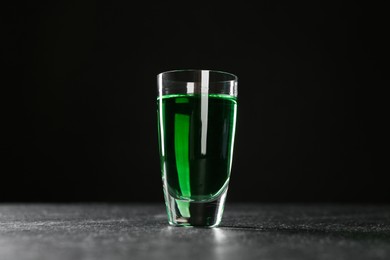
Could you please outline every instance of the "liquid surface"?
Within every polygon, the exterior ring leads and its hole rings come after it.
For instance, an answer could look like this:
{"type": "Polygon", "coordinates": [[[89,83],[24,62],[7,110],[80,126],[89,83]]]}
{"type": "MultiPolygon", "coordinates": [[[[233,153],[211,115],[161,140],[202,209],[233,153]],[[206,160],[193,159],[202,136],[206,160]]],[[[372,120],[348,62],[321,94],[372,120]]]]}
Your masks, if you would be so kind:
{"type": "Polygon", "coordinates": [[[231,168],[237,105],[235,97],[225,95],[168,95],[158,99],[158,112],[161,167],[164,181],[170,195],[176,198],[197,201],[205,201],[219,195],[226,188],[229,178],[231,168]]]}

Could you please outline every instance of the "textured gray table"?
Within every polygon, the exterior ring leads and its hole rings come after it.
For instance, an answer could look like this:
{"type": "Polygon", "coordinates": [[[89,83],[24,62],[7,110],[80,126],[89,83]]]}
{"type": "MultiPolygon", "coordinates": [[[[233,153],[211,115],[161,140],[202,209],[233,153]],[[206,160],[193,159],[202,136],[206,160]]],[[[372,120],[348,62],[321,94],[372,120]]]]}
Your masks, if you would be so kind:
{"type": "Polygon", "coordinates": [[[0,260],[49,259],[108,259],[112,260],[123,259],[248,259],[390,259],[390,205],[299,205],[227,204],[222,226],[214,229],[198,228],[183,228],[169,227],[166,222],[165,210],[162,204],[77,204],[67,205],[39,204],[28,205],[18,204],[0,204],[0,260]]]}

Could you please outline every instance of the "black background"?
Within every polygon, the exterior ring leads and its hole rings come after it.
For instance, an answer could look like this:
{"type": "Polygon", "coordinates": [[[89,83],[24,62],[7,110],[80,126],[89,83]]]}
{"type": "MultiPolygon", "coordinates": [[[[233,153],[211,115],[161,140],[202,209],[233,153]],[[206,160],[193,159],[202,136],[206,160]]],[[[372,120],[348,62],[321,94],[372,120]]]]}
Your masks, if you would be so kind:
{"type": "Polygon", "coordinates": [[[29,4],[14,3],[2,9],[2,58],[4,65],[1,90],[1,178],[0,201],[163,201],[157,143],[156,100],[156,74],[166,70],[190,68],[224,70],[239,76],[239,107],[233,168],[228,201],[288,202],[389,202],[388,167],[382,170],[377,152],[381,147],[380,124],[388,118],[380,115],[377,87],[386,85],[384,67],[381,61],[386,46],[383,42],[388,30],[379,11],[384,7],[339,1],[334,3],[314,1],[304,3],[271,1],[250,4],[243,1],[220,4],[191,2],[176,4],[122,1],[91,1],[38,3],[32,0],[29,4]]]}

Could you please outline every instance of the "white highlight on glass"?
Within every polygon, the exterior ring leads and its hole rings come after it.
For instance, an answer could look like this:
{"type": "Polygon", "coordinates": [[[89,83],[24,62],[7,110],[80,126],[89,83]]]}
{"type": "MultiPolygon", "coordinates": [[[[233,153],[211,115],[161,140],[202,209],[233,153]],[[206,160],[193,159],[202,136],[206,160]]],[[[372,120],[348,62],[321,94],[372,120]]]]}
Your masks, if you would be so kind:
{"type": "Polygon", "coordinates": [[[208,119],[208,100],[209,80],[209,71],[201,71],[201,123],[201,127],[202,125],[201,134],[201,153],[202,155],[206,155],[207,145],[207,139],[208,119]]]}
{"type": "Polygon", "coordinates": [[[165,146],[164,139],[163,137],[165,136],[163,124],[163,112],[162,114],[163,109],[162,104],[163,104],[162,99],[162,89],[163,83],[162,76],[160,76],[158,77],[159,95],[160,100],[159,105],[159,110],[160,124],[159,129],[160,127],[161,149],[161,154],[164,158],[165,154],[165,146]]]}
{"type": "Polygon", "coordinates": [[[194,93],[195,83],[193,82],[187,82],[186,85],[187,90],[187,94],[192,94],[194,93]]]}

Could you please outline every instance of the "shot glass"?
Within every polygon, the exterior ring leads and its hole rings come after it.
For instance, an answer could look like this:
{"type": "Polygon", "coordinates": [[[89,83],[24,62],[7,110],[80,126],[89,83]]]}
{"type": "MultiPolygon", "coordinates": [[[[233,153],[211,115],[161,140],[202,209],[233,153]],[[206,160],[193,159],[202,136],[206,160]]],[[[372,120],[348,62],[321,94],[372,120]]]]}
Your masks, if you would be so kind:
{"type": "Polygon", "coordinates": [[[231,73],[209,70],[175,70],[161,73],[157,75],[158,94],[157,103],[159,147],[163,189],[169,224],[176,226],[191,226],[214,227],[220,224],[222,218],[230,177],[232,163],[237,111],[237,77],[231,73]]]}

